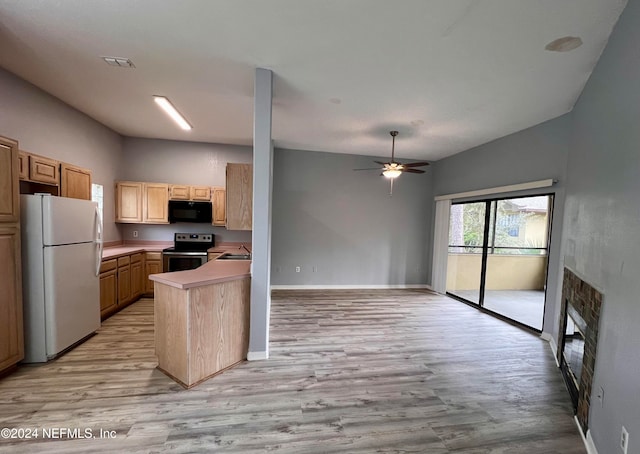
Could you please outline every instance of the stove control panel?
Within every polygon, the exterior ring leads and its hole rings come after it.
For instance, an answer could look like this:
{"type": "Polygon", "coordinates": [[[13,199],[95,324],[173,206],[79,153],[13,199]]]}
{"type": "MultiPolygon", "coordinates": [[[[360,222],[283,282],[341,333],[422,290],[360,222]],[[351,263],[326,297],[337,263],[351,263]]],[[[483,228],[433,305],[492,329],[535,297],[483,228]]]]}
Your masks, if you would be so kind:
{"type": "Polygon", "coordinates": [[[204,234],[182,233],[175,233],[174,238],[174,242],[187,243],[213,243],[213,234],[204,234]]]}

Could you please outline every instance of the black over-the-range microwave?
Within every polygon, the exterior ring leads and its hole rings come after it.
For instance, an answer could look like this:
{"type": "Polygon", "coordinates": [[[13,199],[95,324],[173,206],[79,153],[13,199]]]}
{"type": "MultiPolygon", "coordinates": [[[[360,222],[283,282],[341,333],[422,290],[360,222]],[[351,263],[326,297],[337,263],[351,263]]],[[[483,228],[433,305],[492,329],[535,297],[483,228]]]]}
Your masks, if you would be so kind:
{"type": "Polygon", "coordinates": [[[203,223],[207,223],[211,224],[212,220],[212,202],[176,201],[169,201],[169,222],[172,223],[180,222],[203,223]]]}

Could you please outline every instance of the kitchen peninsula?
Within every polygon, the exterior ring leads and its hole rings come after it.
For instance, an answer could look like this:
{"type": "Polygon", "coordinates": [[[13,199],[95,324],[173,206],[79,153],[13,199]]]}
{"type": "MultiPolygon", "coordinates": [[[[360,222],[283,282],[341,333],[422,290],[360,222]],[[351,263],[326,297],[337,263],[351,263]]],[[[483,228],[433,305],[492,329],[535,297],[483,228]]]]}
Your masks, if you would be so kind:
{"type": "Polygon", "coordinates": [[[250,260],[212,260],[193,270],[156,274],[148,276],[154,283],[155,306],[154,315],[156,353],[160,370],[187,388],[191,387],[246,359],[249,338],[250,290],[250,260]]]}

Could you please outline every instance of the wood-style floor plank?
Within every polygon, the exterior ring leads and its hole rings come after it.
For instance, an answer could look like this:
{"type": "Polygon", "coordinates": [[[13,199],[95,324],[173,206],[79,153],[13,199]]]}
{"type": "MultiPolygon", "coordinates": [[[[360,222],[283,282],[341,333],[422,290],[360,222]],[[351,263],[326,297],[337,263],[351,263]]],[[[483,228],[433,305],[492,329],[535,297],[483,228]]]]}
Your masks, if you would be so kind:
{"type": "Polygon", "coordinates": [[[364,453],[373,452],[495,454],[554,453],[577,454],[586,452],[573,417],[569,397],[548,345],[538,337],[441,295],[415,290],[388,290],[380,291],[275,291],[272,302],[270,360],[246,362],[187,391],[157,370],[154,349],[153,300],[143,299],[105,321],[99,333],[58,360],[39,366],[21,366],[16,373],[0,380],[0,428],[72,428],[115,431],[116,439],[75,439],[71,438],[18,440],[0,439],[0,452],[51,453],[115,452],[150,453],[163,452],[288,453],[364,453]]]}

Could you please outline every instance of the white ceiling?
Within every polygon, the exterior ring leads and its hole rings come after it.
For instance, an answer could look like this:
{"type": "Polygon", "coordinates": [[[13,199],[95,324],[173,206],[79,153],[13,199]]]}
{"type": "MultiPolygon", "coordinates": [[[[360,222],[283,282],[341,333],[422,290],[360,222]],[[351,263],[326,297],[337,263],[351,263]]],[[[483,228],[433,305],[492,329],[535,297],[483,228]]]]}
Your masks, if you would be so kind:
{"type": "Polygon", "coordinates": [[[0,65],[122,134],[130,136],[248,145],[252,143],[253,81],[256,66],[274,71],[273,137],[276,147],[383,156],[390,154],[390,129],[400,130],[395,149],[398,157],[436,160],[570,112],[606,44],[610,33],[627,0],[170,0],[0,0],[0,65]],[[153,94],[166,95],[195,127],[190,133],[180,130],[152,103],[153,94]],[[549,42],[565,36],[581,37],[583,46],[563,53],[544,50],[549,42]],[[136,69],[109,67],[101,56],[129,57],[136,69]]]}

